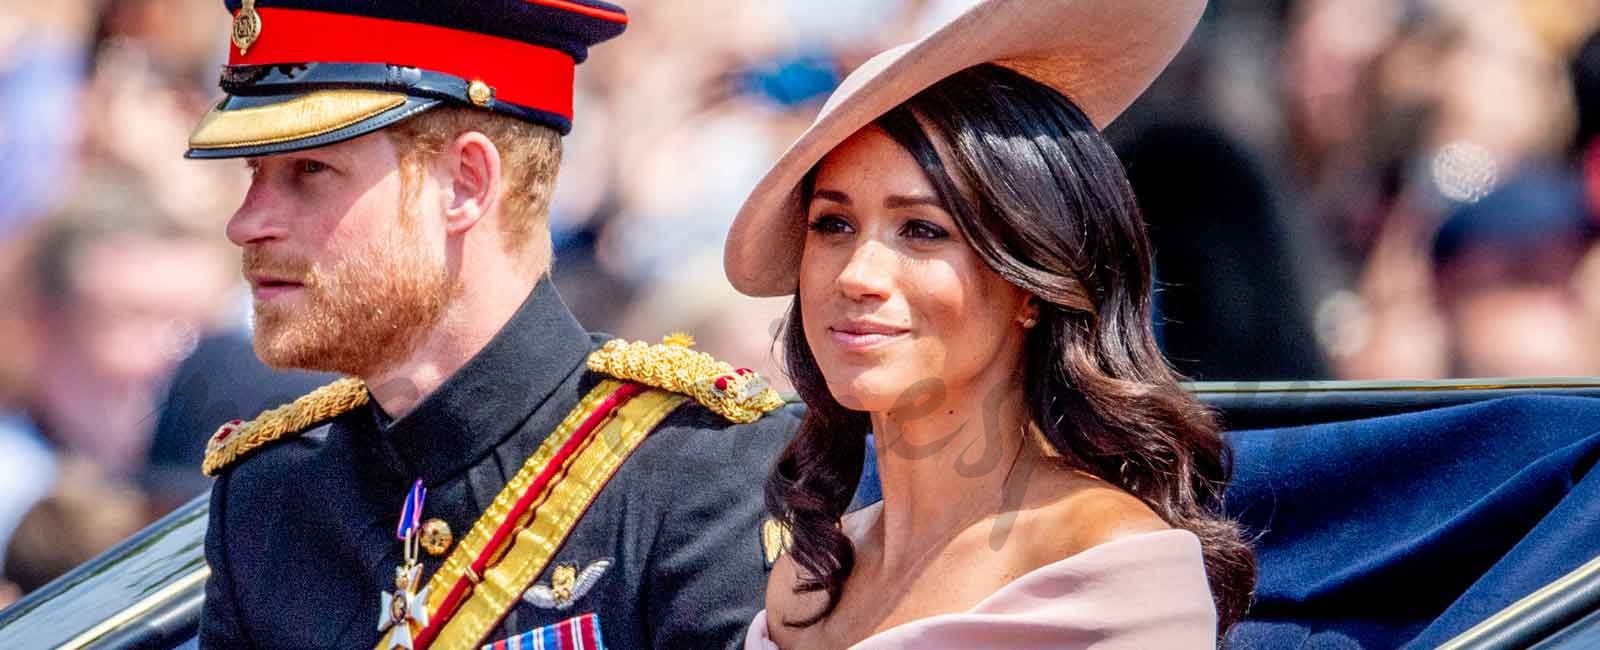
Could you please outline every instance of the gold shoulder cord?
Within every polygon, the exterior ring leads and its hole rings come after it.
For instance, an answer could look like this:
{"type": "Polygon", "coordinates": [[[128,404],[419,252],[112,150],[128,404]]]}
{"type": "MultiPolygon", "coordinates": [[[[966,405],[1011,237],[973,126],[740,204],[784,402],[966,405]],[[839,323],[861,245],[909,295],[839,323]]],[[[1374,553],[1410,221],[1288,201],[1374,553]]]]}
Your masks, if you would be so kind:
{"type": "Polygon", "coordinates": [[[363,383],[358,379],[344,378],[322,387],[287,404],[262,413],[249,422],[233,421],[221,426],[208,442],[202,468],[203,474],[214,477],[217,472],[256,449],[279,439],[297,434],[316,425],[367,403],[369,395],[363,383]]]}
{"type": "MultiPolygon", "coordinates": [[[[612,339],[588,357],[588,368],[598,373],[692,397],[703,406],[734,423],[751,423],[785,403],[764,377],[747,368],[738,368],[691,348],[694,339],[681,333],[666,337],[661,345],[612,339]]],[[[262,413],[249,422],[233,421],[221,426],[208,442],[202,472],[209,477],[258,448],[365,404],[370,397],[361,380],[345,377],[287,404],[262,413]]]]}
{"type": "Polygon", "coordinates": [[[662,344],[651,344],[613,339],[591,354],[588,361],[589,369],[602,374],[689,396],[708,409],[735,423],[751,423],[785,403],[767,380],[748,368],[736,368],[705,353],[691,349],[694,339],[684,334],[674,334],[665,338],[662,344]]]}

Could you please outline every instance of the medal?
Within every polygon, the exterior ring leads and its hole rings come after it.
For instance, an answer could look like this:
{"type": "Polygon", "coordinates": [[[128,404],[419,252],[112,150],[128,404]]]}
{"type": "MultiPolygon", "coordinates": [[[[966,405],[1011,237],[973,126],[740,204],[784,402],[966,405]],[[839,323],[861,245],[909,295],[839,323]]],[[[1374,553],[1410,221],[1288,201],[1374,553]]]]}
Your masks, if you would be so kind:
{"type": "Polygon", "coordinates": [[[389,650],[397,648],[413,650],[415,637],[428,623],[427,600],[429,588],[420,589],[422,568],[419,562],[421,513],[426,492],[422,482],[418,479],[408,494],[403,505],[395,536],[402,543],[403,564],[395,569],[394,591],[385,591],[381,594],[379,632],[386,632],[393,628],[389,650]]]}

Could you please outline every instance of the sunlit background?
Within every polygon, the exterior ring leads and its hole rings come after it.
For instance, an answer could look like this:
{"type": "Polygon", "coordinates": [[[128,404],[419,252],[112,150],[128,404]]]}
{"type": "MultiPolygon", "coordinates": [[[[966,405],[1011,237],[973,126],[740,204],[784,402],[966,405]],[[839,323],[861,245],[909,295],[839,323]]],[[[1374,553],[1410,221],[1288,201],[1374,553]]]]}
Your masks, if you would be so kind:
{"type": "MultiPolygon", "coordinates": [[[[1159,334],[1174,364],[1191,377],[1212,380],[1594,375],[1600,368],[1600,261],[1594,246],[1600,201],[1600,42],[1590,43],[1600,3],[1586,0],[1214,0],[1193,41],[1152,91],[1108,131],[1128,167],[1157,247],[1159,334]]],[[[245,190],[242,163],[183,161],[186,135],[213,100],[230,20],[217,0],[0,0],[0,420],[0,536],[8,598],[39,585],[206,488],[197,471],[204,440],[217,425],[291,398],[323,378],[269,373],[254,363],[248,348],[248,298],[222,227],[245,190]]],[[[590,328],[639,339],[687,330],[711,353],[777,374],[770,341],[787,301],[743,299],[726,286],[719,267],[723,233],[747,190],[811,117],[840,76],[877,50],[908,40],[968,5],[968,0],[642,0],[626,3],[633,22],[624,37],[599,47],[580,69],[577,114],[553,211],[558,281],[568,302],[590,328]]]]}

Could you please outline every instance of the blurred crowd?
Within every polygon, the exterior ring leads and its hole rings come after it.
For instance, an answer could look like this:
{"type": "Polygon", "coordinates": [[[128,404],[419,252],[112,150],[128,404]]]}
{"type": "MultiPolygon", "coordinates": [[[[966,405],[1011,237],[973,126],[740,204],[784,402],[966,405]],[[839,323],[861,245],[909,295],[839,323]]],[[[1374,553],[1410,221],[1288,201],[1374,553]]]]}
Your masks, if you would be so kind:
{"type": "MultiPolygon", "coordinates": [[[[1600,375],[1600,88],[1600,0],[1213,0],[1199,31],[1174,66],[1108,134],[1123,157],[1155,241],[1160,340],[1180,371],[1204,381],[1600,375]]],[[[267,370],[249,352],[249,297],[222,229],[249,180],[243,163],[185,161],[188,129],[216,98],[230,20],[218,0],[0,0],[0,537],[6,598],[32,589],[207,488],[197,469],[205,440],[218,424],[288,400],[327,378],[267,370]]],[[[749,187],[807,123],[842,75],[879,49],[912,39],[971,0],[631,0],[628,34],[599,48],[580,69],[575,121],[551,218],[557,248],[556,277],[565,298],[590,329],[646,340],[685,330],[707,351],[780,376],[771,341],[788,301],[743,299],[726,286],[720,264],[722,235],[749,187]]]]}

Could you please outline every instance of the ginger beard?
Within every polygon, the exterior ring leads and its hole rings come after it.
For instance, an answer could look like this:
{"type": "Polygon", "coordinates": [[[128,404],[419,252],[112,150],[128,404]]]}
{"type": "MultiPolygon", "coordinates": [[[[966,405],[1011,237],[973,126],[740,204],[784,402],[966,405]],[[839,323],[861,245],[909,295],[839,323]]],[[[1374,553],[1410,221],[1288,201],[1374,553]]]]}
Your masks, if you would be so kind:
{"type": "Polygon", "coordinates": [[[245,249],[243,260],[244,272],[261,271],[284,277],[301,278],[304,300],[293,304],[255,302],[254,350],[266,365],[278,369],[293,368],[333,372],[362,377],[385,370],[412,354],[425,332],[439,322],[457,287],[441,257],[431,254],[418,231],[413,199],[402,198],[400,225],[388,237],[372,238],[328,268],[299,259],[270,257],[258,249],[245,249]]]}

